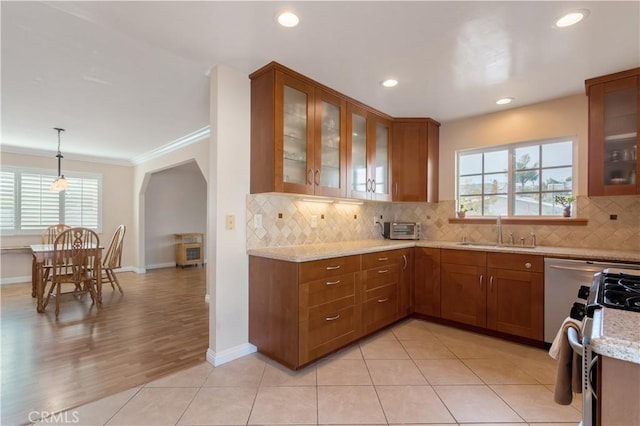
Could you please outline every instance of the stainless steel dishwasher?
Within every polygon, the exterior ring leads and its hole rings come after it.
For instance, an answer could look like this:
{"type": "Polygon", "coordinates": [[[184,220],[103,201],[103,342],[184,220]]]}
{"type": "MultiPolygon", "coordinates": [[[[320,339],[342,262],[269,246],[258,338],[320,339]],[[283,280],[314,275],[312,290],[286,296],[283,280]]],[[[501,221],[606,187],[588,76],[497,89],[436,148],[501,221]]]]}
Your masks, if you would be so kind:
{"type": "Polygon", "coordinates": [[[572,305],[577,299],[578,290],[582,284],[590,288],[594,274],[608,268],[640,269],[640,264],[626,264],[599,262],[584,260],[576,260],[545,258],[544,293],[544,342],[552,343],[565,318],[569,315],[572,305]]]}

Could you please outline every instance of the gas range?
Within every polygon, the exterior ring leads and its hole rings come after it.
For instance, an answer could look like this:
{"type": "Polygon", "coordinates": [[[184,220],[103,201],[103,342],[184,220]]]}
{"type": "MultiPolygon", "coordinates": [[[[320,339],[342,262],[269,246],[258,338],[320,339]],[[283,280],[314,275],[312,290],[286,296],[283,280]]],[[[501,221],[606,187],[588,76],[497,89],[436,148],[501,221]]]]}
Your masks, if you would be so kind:
{"type": "Polygon", "coordinates": [[[597,308],[601,306],[628,311],[640,312],[640,271],[614,268],[604,269],[602,273],[595,274],[589,294],[587,309],[587,316],[592,316],[593,309],[589,309],[589,307],[597,308]]]}

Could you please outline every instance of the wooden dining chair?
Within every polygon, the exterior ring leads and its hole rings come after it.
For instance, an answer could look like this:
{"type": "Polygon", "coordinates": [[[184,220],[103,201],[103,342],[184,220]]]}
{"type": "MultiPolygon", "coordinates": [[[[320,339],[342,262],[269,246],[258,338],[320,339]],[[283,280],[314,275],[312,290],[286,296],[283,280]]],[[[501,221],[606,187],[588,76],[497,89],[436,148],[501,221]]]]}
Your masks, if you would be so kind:
{"type": "MultiPolygon", "coordinates": [[[[41,235],[41,244],[53,244],[60,233],[67,229],[71,229],[71,226],[63,224],[56,224],[47,227],[41,235]]],[[[45,288],[49,280],[50,275],[53,263],[50,259],[43,266],[43,288],[45,288]]]]}
{"type": "Polygon", "coordinates": [[[99,301],[95,283],[96,275],[101,268],[99,252],[100,248],[99,238],[96,232],[87,228],[77,227],[62,231],[55,240],[52,258],[51,285],[43,304],[43,310],[48,304],[52,296],[56,298],[56,318],[59,314],[62,296],[67,294],[80,295],[89,293],[94,303],[99,301]],[[63,291],[63,286],[71,285],[74,287],[67,291],[63,291]]]}
{"type": "Polygon", "coordinates": [[[103,259],[103,263],[102,267],[103,277],[109,281],[113,289],[115,290],[114,284],[117,286],[121,294],[124,294],[114,270],[121,267],[121,262],[124,236],[126,232],[126,226],[121,223],[116,229],[112,237],[111,241],[103,259]]]}

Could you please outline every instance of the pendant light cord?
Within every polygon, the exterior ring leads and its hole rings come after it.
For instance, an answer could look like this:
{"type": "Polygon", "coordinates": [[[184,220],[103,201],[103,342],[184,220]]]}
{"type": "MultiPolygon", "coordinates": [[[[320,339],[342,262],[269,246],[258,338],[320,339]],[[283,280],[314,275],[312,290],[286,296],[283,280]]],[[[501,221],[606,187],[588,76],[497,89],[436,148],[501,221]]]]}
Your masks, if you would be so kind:
{"type": "Polygon", "coordinates": [[[60,133],[64,131],[65,131],[65,129],[59,128],[54,128],[58,133],[58,149],[56,157],[58,158],[58,177],[62,176],[61,173],[61,160],[63,157],[60,150],[60,133]]]}

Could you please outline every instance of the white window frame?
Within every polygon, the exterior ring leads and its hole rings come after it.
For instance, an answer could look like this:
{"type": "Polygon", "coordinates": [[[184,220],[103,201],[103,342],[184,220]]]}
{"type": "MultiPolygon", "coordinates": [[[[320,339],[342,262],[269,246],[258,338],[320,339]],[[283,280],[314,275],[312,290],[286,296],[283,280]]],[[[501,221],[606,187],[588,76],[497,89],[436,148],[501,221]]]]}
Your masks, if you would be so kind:
{"type": "MultiPolygon", "coordinates": [[[[538,146],[563,142],[571,142],[572,151],[571,166],[571,177],[572,181],[571,190],[562,192],[570,192],[575,198],[577,187],[576,175],[577,159],[577,139],[574,135],[567,137],[563,137],[522,142],[511,143],[480,148],[476,148],[456,151],[455,174],[455,199],[456,211],[460,209],[461,200],[460,187],[460,178],[459,163],[461,155],[478,154],[484,154],[499,151],[507,151],[509,159],[507,173],[508,182],[507,187],[507,212],[506,216],[515,217],[554,217],[554,215],[545,215],[541,214],[540,209],[538,215],[514,215],[514,209],[515,179],[515,173],[513,157],[515,149],[534,146],[538,146]]],[[[468,216],[479,217],[495,217],[495,215],[475,214],[471,211],[468,216]]],[[[559,166],[555,167],[539,167],[540,171],[547,169],[562,168],[567,166],[559,166]]],[[[543,191],[541,185],[537,194],[541,195],[552,191],[543,191]]],[[[484,200],[485,194],[483,185],[481,196],[484,200]]],[[[486,175],[483,169],[481,176],[486,175]]]]}
{"type": "MultiPolygon", "coordinates": [[[[57,175],[57,171],[52,169],[45,169],[24,167],[7,165],[2,165],[2,172],[13,172],[15,176],[14,181],[14,228],[0,230],[0,235],[5,236],[36,235],[40,235],[47,227],[31,229],[22,229],[21,218],[21,178],[22,174],[30,174],[52,176],[51,183],[57,175]]],[[[64,174],[67,179],[93,179],[97,180],[98,189],[97,200],[98,204],[97,215],[97,228],[93,228],[96,232],[101,233],[103,224],[103,175],[94,173],[77,172],[65,170],[64,174]]],[[[58,215],[59,223],[64,223],[65,211],[65,206],[64,199],[66,191],[59,193],[60,201],[58,209],[58,215]]]]}

